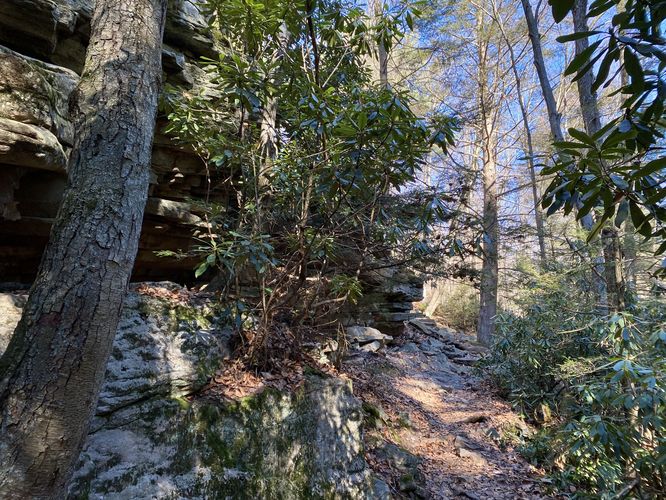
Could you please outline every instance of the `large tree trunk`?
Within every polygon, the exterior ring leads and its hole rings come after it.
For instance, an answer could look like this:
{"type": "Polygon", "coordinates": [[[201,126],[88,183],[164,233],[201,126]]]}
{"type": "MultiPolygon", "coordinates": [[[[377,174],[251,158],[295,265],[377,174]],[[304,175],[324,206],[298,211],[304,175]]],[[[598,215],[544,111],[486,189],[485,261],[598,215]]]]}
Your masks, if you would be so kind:
{"type": "MultiPolygon", "coordinates": [[[[603,250],[605,283],[608,299],[608,304],[601,304],[606,310],[619,311],[624,309],[624,298],[625,286],[622,269],[621,244],[617,230],[610,226],[603,229],[601,241],[603,250]]],[[[588,70],[577,82],[581,113],[587,134],[591,136],[599,131],[602,125],[596,97],[592,90],[594,75],[592,70],[588,70]]],[[[587,0],[576,0],[573,7],[572,14],[575,33],[589,31],[587,20],[587,0]]],[[[575,45],[576,55],[580,54],[590,46],[586,37],[576,40],[575,45]]]]}
{"type": "Polygon", "coordinates": [[[89,422],[95,407],[137,250],[148,186],[151,148],[161,75],[161,43],[167,0],[97,0],[91,26],[91,36],[82,77],[73,97],[72,110],[76,136],[69,163],[69,182],[43,258],[20,322],[0,363],[0,498],[63,498],[66,486],[88,431],[89,422]]]}
{"type": "MultiPolygon", "coordinates": [[[[592,135],[601,129],[601,121],[597,103],[596,95],[592,92],[592,87],[594,80],[594,74],[592,70],[588,70],[582,77],[577,80],[577,85],[580,103],[581,112],[585,128],[588,135],[592,135]]],[[[575,0],[572,11],[573,23],[575,32],[582,32],[589,31],[586,18],[587,10],[587,0],[575,0]]],[[[575,41],[575,54],[578,55],[588,48],[589,44],[587,36],[575,41]]]]}
{"type": "Polygon", "coordinates": [[[485,13],[480,8],[477,13],[479,66],[478,73],[480,118],[479,123],[479,139],[481,143],[483,166],[482,170],[483,184],[483,241],[482,245],[483,257],[480,287],[480,305],[477,338],[483,345],[489,345],[495,332],[495,317],[497,313],[498,275],[498,247],[499,241],[497,167],[497,154],[499,106],[493,99],[497,94],[498,74],[491,75],[488,65],[488,50],[489,42],[486,38],[485,13]]]}
{"type": "Polygon", "coordinates": [[[495,317],[497,313],[498,289],[498,249],[499,239],[498,216],[498,199],[496,177],[496,135],[492,134],[486,137],[484,145],[483,170],[483,192],[484,196],[483,217],[483,227],[484,235],[482,247],[483,253],[483,258],[480,287],[480,305],[477,338],[479,342],[485,345],[490,344],[495,332],[495,317]]]}

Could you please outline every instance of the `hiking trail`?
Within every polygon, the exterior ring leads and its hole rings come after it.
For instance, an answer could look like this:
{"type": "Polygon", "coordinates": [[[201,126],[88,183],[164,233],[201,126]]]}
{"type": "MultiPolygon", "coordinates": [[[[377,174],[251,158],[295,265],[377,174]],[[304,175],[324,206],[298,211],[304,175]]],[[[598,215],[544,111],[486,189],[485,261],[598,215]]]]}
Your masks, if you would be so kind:
{"type": "Polygon", "coordinates": [[[526,462],[513,448],[520,436],[530,433],[530,429],[505,401],[500,398],[472,367],[486,351],[470,337],[439,327],[435,321],[423,317],[410,321],[407,332],[397,339],[398,344],[378,353],[356,352],[344,362],[343,369],[353,380],[356,393],[362,398],[368,423],[366,435],[367,460],[386,483],[386,495],[401,498],[453,499],[530,499],[553,498],[544,493],[545,478],[536,468],[526,462]]]}

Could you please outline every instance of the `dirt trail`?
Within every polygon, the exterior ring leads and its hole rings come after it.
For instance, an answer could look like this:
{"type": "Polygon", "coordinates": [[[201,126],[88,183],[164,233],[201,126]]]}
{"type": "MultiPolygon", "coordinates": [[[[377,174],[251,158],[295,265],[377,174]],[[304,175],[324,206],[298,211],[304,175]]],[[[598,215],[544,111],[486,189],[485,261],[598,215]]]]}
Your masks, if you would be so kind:
{"type": "Polygon", "coordinates": [[[471,343],[469,339],[438,328],[434,323],[426,320],[408,331],[401,339],[403,343],[378,354],[359,353],[349,358],[344,367],[354,381],[356,393],[364,399],[366,414],[374,430],[366,432],[369,463],[385,480],[392,496],[400,498],[453,499],[529,499],[550,498],[542,491],[544,482],[538,471],[522,459],[511,447],[511,438],[530,431],[508,404],[493,394],[492,390],[476,377],[471,366],[483,349],[471,343]]]}

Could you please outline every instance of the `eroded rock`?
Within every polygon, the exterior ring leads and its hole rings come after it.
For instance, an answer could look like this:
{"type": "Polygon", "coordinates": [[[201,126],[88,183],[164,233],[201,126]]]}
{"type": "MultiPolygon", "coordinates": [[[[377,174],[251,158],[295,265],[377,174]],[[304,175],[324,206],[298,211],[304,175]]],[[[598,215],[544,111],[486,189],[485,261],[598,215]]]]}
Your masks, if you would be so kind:
{"type": "MultiPolygon", "coordinates": [[[[197,394],[228,353],[229,332],[217,325],[214,307],[204,300],[194,303],[173,302],[133,291],[126,299],[95,416],[69,491],[69,498],[110,499],[176,498],[181,499],[245,498],[260,499],[289,498],[386,498],[379,482],[375,482],[365,461],[361,436],[362,410],[360,401],[354,397],[350,382],[313,371],[306,372],[304,384],[295,394],[283,393],[271,388],[236,402],[225,402],[197,394]]],[[[19,317],[26,296],[15,294],[0,294],[0,350],[4,348],[19,317]]],[[[175,284],[159,283],[160,288],[177,294],[180,289],[175,284]]]]}

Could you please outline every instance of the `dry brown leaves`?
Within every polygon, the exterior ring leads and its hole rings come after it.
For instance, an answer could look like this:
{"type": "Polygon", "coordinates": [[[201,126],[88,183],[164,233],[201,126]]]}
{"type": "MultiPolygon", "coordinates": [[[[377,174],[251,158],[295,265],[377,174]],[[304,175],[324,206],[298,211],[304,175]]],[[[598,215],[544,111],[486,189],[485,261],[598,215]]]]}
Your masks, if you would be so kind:
{"type": "Polygon", "coordinates": [[[171,289],[167,287],[146,283],[141,283],[135,288],[136,292],[142,295],[151,297],[167,301],[175,305],[187,305],[192,299],[195,293],[188,290],[184,287],[179,287],[171,289]]]}

